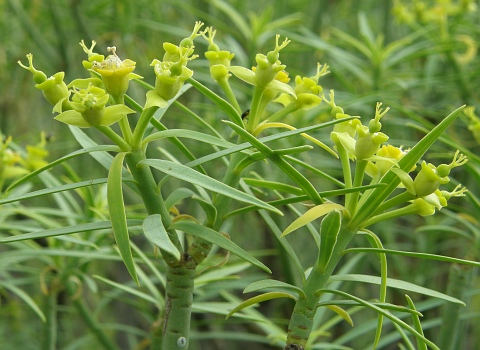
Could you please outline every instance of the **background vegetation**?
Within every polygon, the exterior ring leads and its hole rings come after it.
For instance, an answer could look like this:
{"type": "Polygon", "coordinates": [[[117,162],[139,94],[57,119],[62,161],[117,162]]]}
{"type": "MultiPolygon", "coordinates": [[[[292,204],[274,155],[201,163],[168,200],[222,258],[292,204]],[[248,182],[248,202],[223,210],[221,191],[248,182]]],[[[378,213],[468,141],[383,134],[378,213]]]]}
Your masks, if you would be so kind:
{"type": "MultiPolygon", "coordinates": [[[[51,138],[48,148],[52,160],[78,147],[63,125],[53,120],[50,107],[32,85],[31,75],[16,64],[30,51],[35,55],[35,65],[48,73],[66,71],[68,81],[84,73],[80,63],[85,55],[77,43],[96,39],[98,51],[116,45],[119,55],[137,61],[137,72],[150,82],[154,81],[153,72],[148,66],[153,58],[163,56],[162,42],[175,42],[190,34],[193,22],[200,20],[218,29],[217,41],[234,53],[236,64],[250,66],[256,53],[271,50],[273,36],[279,32],[292,40],[282,59],[293,76],[298,72],[314,76],[317,61],[328,64],[332,73],[321,81],[325,89],[335,89],[336,102],[353,115],[372,117],[377,100],[392,108],[383,124],[392,144],[409,146],[453,109],[464,104],[480,108],[480,59],[476,49],[480,42],[479,1],[425,1],[424,17],[408,18],[415,10],[403,12],[399,4],[410,5],[416,1],[296,0],[285,1],[217,0],[96,0],[0,0],[0,30],[2,37],[0,48],[0,130],[3,135],[12,135],[17,145],[37,143],[41,129],[51,138]],[[440,3],[465,4],[460,12],[440,12],[440,3]]],[[[1,349],[39,349],[38,339],[44,339],[42,322],[31,302],[37,302],[45,313],[54,303],[60,312],[58,341],[59,349],[86,349],[96,343],[79,320],[82,312],[92,312],[123,349],[141,349],[145,332],[158,314],[145,295],[155,293],[144,278],[142,288],[136,292],[126,288],[135,286],[118,260],[110,233],[100,231],[89,243],[74,236],[53,242],[24,242],[0,246],[0,323],[1,349]],[[55,285],[55,271],[73,269],[84,282],[81,289],[74,282],[52,300],[44,297],[55,285]],[[74,297],[79,293],[86,295],[81,303],[74,297]],[[24,290],[31,299],[22,296],[18,289],[24,290]]],[[[376,228],[386,247],[480,260],[480,157],[480,121],[472,112],[463,116],[428,156],[448,160],[447,149],[458,148],[470,158],[469,163],[452,177],[470,190],[466,200],[459,200],[433,217],[413,217],[376,228]]],[[[251,309],[249,317],[262,323],[239,319],[224,320],[224,315],[214,315],[204,310],[228,310],[228,305],[217,302],[237,302],[245,298],[241,292],[249,283],[262,278],[261,273],[232,258],[227,265],[198,281],[192,349],[267,349],[277,327],[284,328],[293,305],[286,301],[263,303],[260,312],[251,309]],[[224,276],[240,278],[222,280],[224,276]]],[[[469,307],[449,310],[452,306],[441,300],[415,295],[416,305],[428,320],[424,325],[427,336],[439,340],[448,325],[442,315],[458,315],[455,349],[474,349],[480,342],[480,281],[476,270],[433,261],[392,257],[389,264],[389,276],[450,294],[465,301],[469,307]]],[[[0,207],[0,236],[86,222],[86,217],[107,216],[104,191],[81,190],[74,194],[55,197],[49,202],[33,200],[8,210],[0,207]]],[[[293,283],[296,278],[264,221],[253,214],[246,220],[231,222],[243,233],[233,240],[247,251],[255,251],[274,272],[274,278],[293,283]]],[[[371,347],[376,321],[373,314],[363,310],[353,315],[354,329],[333,314],[319,315],[319,334],[324,340],[335,339],[336,348],[366,349],[371,347]]],[[[102,173],[93,160],[84,158],[38,180],[40,188],[102,173]]],[[[217,122],[216,110],[196,92],[182,98],[211,124],[217,122]]],[[[161,283],[163,272],[146,265],[141,254],[155,255],[139,235],[132,238],[139,248],[136,253],[152,284],[161,283]]],[[[378,274],[375,257],[359,255],[341,267],[347,272],[370,271],[378,274]]],[[[315,249],[299,235],[289,238],[305,264],[313,263],[315,249]]],[[[292,114],[297,127],[329,120],[324,110],[292,114]]],[[[400,337],[393,327],[387,325],[379,348],[394,349],[400,337]]],[[[191,63],[197,79],[210,85],[207,61],[202,58],[191,63]]],[[[175,117],[164,121],[169,128],[179,128],[190,122],[184,110],[174,106],[175,117]]],[[[340,168],[326,157],[308,160],[331,174],[340,173],[340,168]]],[[[392,290],[390,303],[404,304],[403,290],[392,290]]],[[[367,286],[354,292],[369,299],[377,291],[367,286]]],[[[246,92],[239,104],[248,106],[248,92],[238,83],[237,90],[246,92]]],[[[135,97],[142,95],[141,87],[132,86],[128,93],[135,97]]],[[[135,219],[137,209],[132,201],[129,217],[135,219]]],[[[284,227],[293,219],[286,215],[284,227]]],[[[200,52],[207,46],[199,41],[200,52]]]]}

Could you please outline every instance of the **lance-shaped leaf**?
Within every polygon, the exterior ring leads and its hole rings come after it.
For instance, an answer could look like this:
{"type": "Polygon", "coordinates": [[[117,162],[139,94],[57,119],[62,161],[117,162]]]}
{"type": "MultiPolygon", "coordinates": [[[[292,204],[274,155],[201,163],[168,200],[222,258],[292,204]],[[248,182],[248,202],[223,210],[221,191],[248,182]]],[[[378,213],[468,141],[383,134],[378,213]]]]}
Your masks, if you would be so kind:
{"type": "Polygon", "coordinates": [[[299,228],[304,226],[324,215],[325,215],[334,210],[341,210],[345,208],[339,204],[333,203],[325,203],[316,206],[310,209],[298,218],[287,227],[283,233],[281,237],[283,237],[296,230],[299,228]]]}
{"type": "Polygon", "coordinates": [[[440,350],[433,342],[428,339],[422,334],[412,327],[400,319],[389,312],[367,301],[350,294],[346,293],[342,291],[325,289],[321,289],[314,293],[318,295],[325,293],[329,293],[339,295],[349,299],[354,300],[366,307],[376,312],[381,314],[396,324],[400,327],[410,332],[414,336],[424,342],[433,349],[440,350]]]}
{"type": "MultiPolygon", "coordinates": [[[[420,320],[418,315],[413,313],[411,314],[413,321],[414,327],[420,334],[424,335],[420,320]]],[[[420,350],[427,350],[427,344],[421,338],[417,338],[417,348],[420,350]]],[[[413,310],[416,310],[415,306],[411,298],[407,295],[405,295],[406,298],[410,308],[413,310]]]]}
{"type": "Polygon", "coordinates": [[[291,295],[293,294],[278,292],[269,292],[251,298],[243,302],[236,307],[232,310],[229,313],[226,317],[226,319],[227,319],[235,313],[247,307],[264,301],[281,298],[290,298],[294,300],[297,300],[291,295]]]}
{"type": "Polygon", "coordinates": [[[336,305],[326,305],[326,307],[337,314],[341,317],[348,323],[353,327],[354,326],[353,321],[351,317],[347,311],[340,307],[336,305]]]}
{"type": "Polygon", "coordinates": [[[338,235],[340,231],[342,215],[340,210],[331,210],[327,215],[322,221],[320,229],[320,233],[321,239],[320,243],[319,256],[317,266],[318,271],[323,272],[328,264],[332,255],[337,239],[338,235]]]}
{"type": "Polygon", "coordinates": [[[243,292],[246,293],[262,290],[272,290],[276,292],[288,293],[292,294],[293,291],[298,297],[302,298],[306,298],[306,294],[302,289],[298,287],[281,281],[269,279],[265,279],[251,283],[247,288],[245,288],[243,292]]]}
{"type": "Polygon", "coordinates": [[[174,245],[169,236],[163,225],[160,214],[154,214],[149,216],[144,220],[143,225],[143,229],[146,237],[153,243],[161,249],[171,254],[179,261],[181,257],[181,253],[178,248],[174,245]]]}
{"type": "Polygon", "coordinates": [[[123,163],[126,153],[122,152],[117,154],[112,162],[107,181],[107,197],[110,216],[112,223],[112,227],[116,242],[120,252],[123,261],[128,271],[136,283],[138,284],[138,279],[132,255],[130,244],[123,197],[122,182],[122,173],[123,163]]]}
{"type": "Polygon", "coordinates": [[[139,164],[145,164],[157,169],[169,175],[199,186],[224,195],[233,199],[258,206],[258,207],[272,211],[280,215],[284,215],[278,209],[260,200],[255,197],[240,191],[212,178],[202,174],[195,170],[183,165],[169,161],[154,159],[148,159],[140,162],[139,164]]]}
{"type": "Polygon", "coordinates": [[[230,240],[216,231],[201,225],[191,222],[183,221],[179,221],[172,224],[170,228],[179,230],[191,235],[201,238],[218,246],[228,251],[244,260],[249,262],[253,265],[258,267],[266,272],[271,273],[271,271],[268,267],[230,240]]]}

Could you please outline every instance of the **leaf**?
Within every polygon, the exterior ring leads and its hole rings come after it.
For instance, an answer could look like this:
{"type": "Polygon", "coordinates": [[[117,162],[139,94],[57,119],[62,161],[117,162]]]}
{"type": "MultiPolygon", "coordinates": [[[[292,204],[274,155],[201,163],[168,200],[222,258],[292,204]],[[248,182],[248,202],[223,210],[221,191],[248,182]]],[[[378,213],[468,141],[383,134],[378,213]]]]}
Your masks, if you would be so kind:
{"type": "Polygon", "coordinates": [[[348,323],[353,327],[354,326],[353,321],[350,316],[349,313],[342,308],[336,305],[326,305],[326,307],[336,313],[341,317],[348,323]]]}
{"type": "Polygon", "coordinates": [[[177,188],[169,195],[165,201],[165,206],[168,211],[174,206],[178,203],[182,201],[184,199],[191,197],[196,194],[191,190],[186,188],[177,188]]]}
{"type": "Polygon", "coordinates": [[[122,152],[117,154],[112,162],[107,181],[107,199],[112,227],[116,242],[120,252],[120,254],[127,269],[131,276],[137,284],[139,283],[134,264],[130,244],[124,204],[122,185],[122,173],[123,163],[126,153],[122,152]]]}
{"type": "Polygon", "coordinates": [[[145,109],[147,109],[151,107],[155,107],[164,108],[168,105],[168,102],[164,99],[159,96],[155,91],[156,90],[151,90],[146,93],[146,102],[144,108],[145,109]]]}
{"type": "Polygon", "coordinates": [[[229,312],[225,319],[227,319],[233,315],[235,313],[249,306],[265,301],[280,298],[290,298],[294,300],[296,300],[292,295],[288,293],[276,292],[269,292],[251,298],[243,302],[229,312]]]}
{"type": "Polygon", "coordinates": [[[412,252],[393,250],[389,249],[367,248],[350,248],[345,250],[344,249],[344,253],[351,252],[367,252],[382,253],[400,255],[419,258],[433,260],[448,262],[453,263],[462,264],[480,267],[480,262],[450,257],[440,255],[425,253],[412,252]]]}
{"type": "Polygon", "coordinates": [[[214,192],[219,193],[239,201],[255,205],[261,208],[269,210],[283,216],[281,211],[274,207],[254,197],[229,186],[219,181],[202,174],[195,170],[183,165],[169,161],[156,159],[146,159],[148,160],[143,160],[138,164],[145,164],[157,169],[169,175],[210,190],[214,192]]]}
{"type": "Polygon", "coordinates": [[[341,211],[333,209],[335,210],[330,211],[327,215],[322,221],[320,229],[320,236],[321,238],[319,252],[319,256],[316,268],[323,273],[325,269],[328,264],[333,253],[334,248],[336,244],[338,235],[340,231],[341,226],[341,222],[342,216],[341,211]]]}
{"type": "Polygon", "coordinates": [[[19,298],[23,300],[39,317],[43,322],[46,322],[46,318],[43,312],[42,311],[35,302],[26,292],[12,284],[5,281],[1,281],[0,285],[7,289],[8,289],[13,293],[19,298]]]}
{"type": "MultiPolygon", "coordinates": [[[[75,233],[84,233],[97,230],[110,229],[113,227],[111,221],[102,221],[100,222],[96,222],[65,227],[52,229],[48,230],[41,230],[34,232],[19,235],[0,238],[0,243],[5,243],[16,242],[25,240],[45,238],[64,235],[75,233]]],[[[135,226],[142,223],[136,220],[129,221],[128,220],[129,226],[135,226]]]]}
{"type": "Polygon", "coordinates": [[[191,130],[179,129],[169,129],[154,133],[145,138],[142,142],[143,146],[150,142],[166,138],[175,138],[173,137],[182,138],[187,138],[203,142],[225,148],[234,147],[236,145],[223,139],[201,132],[191,130]]]}
{"type": "Polygon", "coordinates": [[[171,254],[179,261],[181,257],[181,253],[177,247],[173,243],[170,239],[169,235],[165,229],[162,222],[160,214],[154,214],[149,216],[144,220],[143,224],[143,228],[145,235],[150,241],[161,249],[171,254]]]}
{"type": "Polygon", "coordinates": [[[243,293],[248,293],[261,290],[268,289],[276,289],[275,292],[282,292],[287,293],[296,292],[297,296],[303,299],[306,298],[305,292],[300,288],[296,286],[280,281],[269,279],[252,282],[249,286],[244,289],[243,293]]]}
{"type": "Polygon", "coordinates": [[[302,174],[282,157],[277,154],[265,144],[248,132],[242,127],[240,127],[229,121],[223,121],[229,126],[241,137],[247,141],[260,152],[264,154],[282,170],[287,175],[301,187],[312,200],[316,204],[321,204],[323,201],[314,187],[302,174]]]}
{"type": "Polygon", "coordinates": [[[399,168],[392,167],[390,170],[397,175],[401,182],[405,187],[408,191],[414,195],[416,195],[416,193],[413,180],[407,172],[399,168]]]}
{"type": "Polygon", "coordinates": [[[10,184],[6,191],[7,192],[20,185],[24,183],[33,177],[67,160],[71,159],[80,155],[86,154],[94,152],[107,152],[109,151],[118,152],[119,150],[118,146],[106,145],[98,145],[91,147],[87,147],[83,149],[75,151],[48,164],[43,167],[36,170],[10,184]]]}
{"type": "Polygon", "coordinates": [[[12,197],[8,197],[0,200],[0,205],[28,199],[55,193],[66,191],[74,189],[106,183],[108,179],[105,178],[101,179],[90,180],[71,184],[63,185],[51,188],[48,188],[24,194],[12,197]]]}
{"type": "Polygon", "coordinates": [[[133,295],[142,299],[146,301],[160,309],[164,306],[163,305],[159,305],[159,300],[155,299],[154,297],[150,295],[133,288],[129,287],[124,284],[118,283],[110,280],[98,275],[94,275],[93,277],[111,286],[116,290],[118,291],[119,290],[129,294],[133,295]]]}
{"type": "MultiPolygon", "coordinates": [[[[418,315],[412,313],[411,317],[412,316],[414,327],[417,331],[419,333],[423,335],[424,335],[420,320],[418,315]]],[[[417,337],[417,346],[418,350],[427,350],[427,346],[425,342],[421,339],[417,337]]],[[[405,295],[406,298],[409,305],[412,310],[416,310],[415,306],[411,298],[407,295],[405,295]]]]}
{"type": "MultiPolygon", "coordinates": [[[[437,298],[451,302],[461,304],[465,306],[464,302],[456,298],[447,295],[443,293],[420,286],[415,284],[400,280],[389,278],[387,278],[387,286],[391,288],[395,288],[417,293],[437,298]]],[[[376,276],[353,274],[344,274],[342,275],[334,275],[329,278],[329,283],[337,281],[346,281],[361,282],[374,284],[381,285],[381,278],[376,276]]]]}
{"type": "Polygon", "coordinates": [[[283,237],[296,230],[299,228],[304,226],[324,215],[334,210],[341,210],[345,208],[339,204],[333,203],[325,203],[316,206],[310,209],[298,218],[287,227],[284,231],[281,237],[283,237]]]}
{"type": "Polygon", "coordinates": [[[436,350],[440,350],[433,342],[427,339],[424,335],[419,333],[412,327],[400,319],[389,312],[384,310],[377,306],[372,303],[339,290],[335,290],[321,289],[314,293],[318,295],[318,294],[329,293],[339,295],[345,297],[349,299],[354,300],[366,307],[375,311],[376,312],[381,314],[389,319],[394,323],[403,328],[407,330],[418,339],[420,339],[430,346],[431,348],[436,350]]]}
{"type": "Polygon", "coordinates": [[[243,126],[243,122],[239,113],[231,104],[203,85],[194,79],[190,77],[187,81],[207,97],[213,102],[221,109],[227,114],[231,121],[238,125],[243,126]]]}
{"type": "Polygon", "coordinates": [[[195,223],[184,221],[180,221],[172,224],[169,228],[180,230],[196,237],[201,238],[226,250],[236,255],[244,260],[249,262],[253,265],[271,274],[271,271],[268,267],[248,253],[226,237],[211,229],[195,223]]]}

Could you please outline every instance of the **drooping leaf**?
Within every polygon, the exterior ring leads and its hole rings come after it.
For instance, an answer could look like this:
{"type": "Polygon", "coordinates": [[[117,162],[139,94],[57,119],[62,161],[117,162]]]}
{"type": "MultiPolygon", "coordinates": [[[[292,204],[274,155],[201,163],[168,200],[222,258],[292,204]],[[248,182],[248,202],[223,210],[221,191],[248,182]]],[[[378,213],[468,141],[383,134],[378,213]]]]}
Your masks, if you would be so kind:
{"type": "Polygon", "coordinates": [[[266,272],[271,273],[271,270],[265,265],[257,259],[234,243],[229,239],[219,233],[218,232],[204,226],[195,223],[184,221],[179,221],[172,224],[171,227],[172,229],[176,229],[187,233],[196,237],[201,238],[218,246],[236,255],[242,259],[249,262],[253,265],[258,267],[266,272]]]}
{"type": "Polygon", "coordinates": [[[282,237],[283,237],[296,230],[301,227],[302,227],[324,215],[334,210],[341,210],[345,208],[339,204],[333,203],[324,203],[314,207],[310,209],[298,218],[287,227],[283,232],[282,237]]]}
{"type": "Polygon", "coordinates": [[[352,300],[354,300],[366,307],[376,312],[381,314],[399,326],[408,331],[418,339],[420,339],[433,349],[436,350],[441,350],[434,343],[418,332],[412,327],[400,319],[389,312],[384,310],[370,302],[367,301],[345,292],[337,290],[322,289],[316,292],[316,294],[330,293],[342,296],[352,300]]]}
{"type": "Polygon", "coordinates": [[[278,292],[269,292],[251,298],[243,302],[236,307],[232,310],[229,313],[226,317],[227,320],[230,317],[235,313],[247,307],[264,301],[281,298],[290,298],[294,300],[297,300],[291,295],[293,294],[278,292]]]}
{"type": "MultiPolygon", "coordinates": [[[[465,306],[464,302],[458,299],[437,291],[430,289],[408,282],[396,279],[388,278],[387,281],[387,287],[393,288],[400,289],[417,293],[437,298],[451,302],[461,304],[465,306]]],[[[335,275],[330,277],[329,282],[340,281],[350,281],[368,283],[380,285],[381,283],[381,278],[376,276],[353,274],[346,274],[342,275],[335,275]]]]}
{"type": "Polygon", "coordinates": [[[263,290],[268,289],[273,289],[277,292],[289,293],[294,292],[298,297],[302,298],[306,298],[306,295],[302,289],[296,286],[280,281],[269,279],[252,282],[249,286],[244,289],[243,293],[249,293],[255,291],[263,290]]]}
{"type": "Polygon", "coordinates": [[[191,190],[186,188],[176,188],[166,199],[165,202],[165,206],[167,210],[169,210],[178,203],[182,201],[184,199],[191,197],[196,194],[191,190]]]}
{"type": "Polygon", "coordinates": [[[200,173],[195,170],[183,165],[169,161],[156,159],[148,159],[140,162],[139,164],[143,164],[148,165],[169,175],[210,190],[214,192],[222,194],[233,199],[255,205],[261,208],[269,210],[283,216],[281,211],[274,207],[254,197],[229,186],[219,181],[200,173]]]}
{"type": "Polygon", "coordinates": [[[145,219],[143,223],[143,227],[145,235],[150,241],[161,249],[171,254],[179,261],[181,257],[181,253],[177,247],[173,243],[170,239],[169,235],[165,229],[162,222],[160,214],[154,214],[149,216],[145,219]]]}
{"type": "Polygon", "coordinates": [[[348,312],[342,308],[336,305],[327,305],[326,307],[331,310],[337,314],[341,317],[348,323],[353,327],[354,326],[353,321],[348,312]]]}
{"type": "MultiPolygon", "coordinates": [[[[24,234],[0,238],[0,243],[8,243],[21,241],[25,240],[46,238],[77,233],[91,232],[96,230],[111,229],[112,225],[110,221],[99,221],[101,222],[96,222],[65,227],[46,230],[41,230],[24,234]]],[[[129,224],[129,227],[134,226],[141,224],[141,221],[130,221],[126,222],[129,224]]]]}
{"type": "Polygon", "coordinates": [[[127,223],[123,196],[122,181],[122,173],[123,163],[126,153],[122,152],[117,154],[112,162],[107,181],[107,197],[110,216],[112,227],[116,242],[125,265],[132,278],[138,285],[138,279],[136,272],[131,250],[127,223]]]}
{"type": "Polygon", "coordinates": [[[5,281],[1,281],[0,286],[1,286],[9,290],[26,303],[37,315],[43,322],[46,322],[46,318],[43,312],[42,311],[31,297],[23,290],[12,284],[5,281]]]}

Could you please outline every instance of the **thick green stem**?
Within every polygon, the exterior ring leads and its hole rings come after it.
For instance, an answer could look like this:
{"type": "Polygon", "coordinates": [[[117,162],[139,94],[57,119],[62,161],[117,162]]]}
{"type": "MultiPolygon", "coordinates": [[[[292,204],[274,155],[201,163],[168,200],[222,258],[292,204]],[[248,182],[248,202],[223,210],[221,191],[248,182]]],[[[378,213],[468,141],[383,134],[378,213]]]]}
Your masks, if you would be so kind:
{"type": "Polygon", "coordinates": [[[327,284],[329,279],[342,256],[342,253],[356,234],[356,230],[353,231],[348,229],[346,223],[344,222],[340,231],[330,259],[324,270],[317,266],[319,259],[306,280],[302,289],[306,293],[306,298],[300,298],[297,302],[293,311],[288,328],[287,341],[284,350],[304,350],[312,330],[313,322],[320,296],[317,291],[324,288],[327,284]]]}
{"type": "Polygon", "coordinates": [[[150,122],[150,120],[158,109],[159,108],[155,106],[143,110],[141,114],[132,136],[132,144],[131,142],[132,147],[138,148],[140,147],[146,130],[150,122]]]}
{"type": "Polygon", "coordinates": [[[188,349],[190,339],[189,335],[190,329],[191,310],[193,298],[194,280],[197,265],[190,255],[184,254],[182,261],[177,266],[173,267],[169,266],[166,274],[167,285],[164,316],[164,322],[162,332],[162,350],[188,349]]]}

